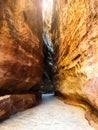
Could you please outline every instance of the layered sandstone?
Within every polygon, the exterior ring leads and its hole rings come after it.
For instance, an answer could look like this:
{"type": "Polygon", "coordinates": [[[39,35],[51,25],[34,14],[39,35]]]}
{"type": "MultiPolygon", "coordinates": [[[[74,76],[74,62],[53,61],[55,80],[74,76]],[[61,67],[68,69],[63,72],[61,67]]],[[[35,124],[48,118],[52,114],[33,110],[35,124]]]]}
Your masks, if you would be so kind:
{"type": "Polygon", "coordinates": [[[0,0],[0,95],[2,95],[2,97],[0,97],[0,121],[7,118],[11,115],[15,113],[37,105],[41,99],[41,94],[39,94],[39,92],[34,91],[38,91],[42,83],[43,67],[43,56],[42,35],[42,14],[41,1],[39,0],[8,0],[0,0]]]}
{"type": "Polygon", "coordinates": [[[57,91],[61,93],[65,98],[68,102],[82,104],[88,104],[93,107],[97,112],[98,110],[98,1],[96,0],[67,0],[69,1],[61,0],[54,0],[53,20],[52,21],[52,38],[54,43],[55,53],[54,59],[55,61],[55,83],[57,91]]]}
{"type": "Polygon", "coordinates": [[[37,93],[35,94],[18,94],[8,95],[0,97],[0,121],[4,121],[2,120],[9,118],[11,115],[24,110],[28,108],[30,108],[38,104],[39,102],[40,104],[41,98],[41,93],[37,93]]]}
{"type": "Polygon", "coordinates": [[[43,64],[42,42],[42,14],[41,1],[39,0],[14,0],[1,0],[0,3],[0,94],[7,93],[22,93],[26,92],[30,90],[34,91],[38,90],[42,82],[43,64]]]}

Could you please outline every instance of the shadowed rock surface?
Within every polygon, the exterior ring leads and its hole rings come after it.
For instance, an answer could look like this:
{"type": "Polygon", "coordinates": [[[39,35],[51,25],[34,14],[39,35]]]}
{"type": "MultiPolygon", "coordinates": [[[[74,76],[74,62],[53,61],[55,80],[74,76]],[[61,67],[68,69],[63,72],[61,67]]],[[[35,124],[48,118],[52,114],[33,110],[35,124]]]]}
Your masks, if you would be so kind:
{"type": "Polygon", "coordinates": [[[52,14],[53,0],[43,0],[43,6],[42,10],[43,18],[43,36],[42,34],[43,40],[43,45],[44,61],[44,68],[43,81],[43,85],[41,87],[41,91],[44,93],[50,93],[54,92],[53,82],[52,77],[53,79],[53,52],[54,54],[53,47],[53,43],[52,43],[50,35],[52,34],[50,34],[51,26],[52,14]]]}
{"type": "Polygon", "coordinates": [[[0,121],[1,121],[9,117],[17,112],[22,111],[33,106],[38,104],[41,99],[41,95],[40,93],[34,91],[38,91],[42,83],[43,67],[43,59],[42,32],[42,14],[41,1],[39,0],[8,0],[0,0],[0,95],[2,95],[0,98],[0,121]],[[32,92],[36,92],[32,94],[31,95],[32,92]]]}
{"type": "MultiPolygon", "coordinates": [[[[98,111],[98,1],[96,0],[67,0],[69,1],[61,0],[54,0],[54,7],[52,27],[52,39],[54,44],[55,54],[54,58],[55,62],[55,83],[57,90],[58,91],[62,94],[69,103],[77,104],[82,106],[82,104],[89,105],[93,107],[93,112],[94,110],[98,111]]],[[[96,112],[97,117],[98,116],[98,112],[96,112]]]]}
{"type": "Polygon", "coordinates": [[[39,0],[11,0],[0,0],[0,94],[7,93],[23,93],[29,91],[29,90],[36,91],[38,90],[42,82],[43,67],[43,63],[42,42],[42,16],[41,1],[39,0]]]}
{"type": "Polygon", "coordinates": [[[21,94],[13,95],[15,94],[11,95],[8,95],[0,97],[0,121],[4,121],[2,120],[9,118],[11,115],[24,110],[28,108],[30,108],[38,104],[39,102],[40,104],[41,98],[41,93],[37,93],[33,94],[21,94]]]}

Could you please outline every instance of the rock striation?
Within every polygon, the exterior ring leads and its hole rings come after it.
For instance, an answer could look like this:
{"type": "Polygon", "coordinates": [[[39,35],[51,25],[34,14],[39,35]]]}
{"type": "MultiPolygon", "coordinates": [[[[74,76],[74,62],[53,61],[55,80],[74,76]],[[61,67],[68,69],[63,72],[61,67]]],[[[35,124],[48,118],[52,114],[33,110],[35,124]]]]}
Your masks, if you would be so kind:
{"type": "Polygon", "coordinates": [[[41,101],[41,96],[38,91],[42,83],[43,67],[43,55],[42,34],[42,12],[41,1],[39,0],[8,0],[0,0],[0,95],[3,97],[0,97],[0,121],[19,111],[24,110],[37,104],[41,101]]]}
{"type": "Polygon", "coordinates": [[[8,95],[0,97],[0,121],[4,121],[2,120],[9,118],[11,115],[24,110],[32,107],[38,104],[39,102],[40,104],[41,98],[41,93],[38,93],[34,94],[18,94],[8,95]]]}
{"type": "MultiPolygon", "coordinates": [[[[76,104],[83,106],[82,104],[89,105],[87,106],[93,107],[93,112],[94,110],[98,111],[98,1],[96,0],[66,0],[54,0],[53,16],[52,21],[52,30],[51,28],[52,35],[52,39],[54,44],[55,54],[54,58],[55,64],[55,74],[54,78],[56,87],[56,91],[57,91],[65,97],[66,101],[70,102],[72,104],[76,104]]],[[[96,112],[97,116],[98,112],[96,112]]]]}
{"type": "Polygon", "coordinates": [[[12,1],[14,0],[10,0],[4,1],[6,0],[1,0],[0,3],[0,91],[1,95],[3,92],[6,93],[21,92],[28,91],[31,89],[38,90],[40,85],[42,81],[43,67],[43,62],[42,43],[42,25],[41,4],[40,0],[34,1],[36,0],[30,1],[32,0],[18,0],[12,1]]]}

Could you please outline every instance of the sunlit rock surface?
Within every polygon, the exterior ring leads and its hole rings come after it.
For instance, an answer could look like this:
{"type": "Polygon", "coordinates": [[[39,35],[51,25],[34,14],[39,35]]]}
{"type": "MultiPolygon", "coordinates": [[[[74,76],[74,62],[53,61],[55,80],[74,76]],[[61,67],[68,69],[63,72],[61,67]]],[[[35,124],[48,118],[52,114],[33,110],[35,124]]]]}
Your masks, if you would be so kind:
{"type": "Polygon", "coordinates": [[[49,31],[47,32],[49,33],[51,26],[52,13],[53,9],[53,0],[43,0],[42,5],[43,9],[42,7],[43,13],[42,12],[43,16],[43,27],[45,31],[49,31]]]}
{"type": "Polygon", "coordinates": [[[43,65],[42,42],[42,16],[41,1],[39,0],[0,0],[0,94],[7,93],[26,92],[30,90],[34,91],[38,90],[40,85],[42,81],[43,65]]]}
{"type": "Polygon", "coordinates": [[[91,105],[92,107],[98,111],[98,1],[96,0],[66,0],[54,0],[54,9],[52,27],[52,38],[54,43],[55,53],[54,59],[55,61],[55,84],[57,88],[57,92],[58,91],[65,97],[68,102],[75,103],[75,102],[79,103],[79,101],[84,102],[87,104],[91,105]]]}

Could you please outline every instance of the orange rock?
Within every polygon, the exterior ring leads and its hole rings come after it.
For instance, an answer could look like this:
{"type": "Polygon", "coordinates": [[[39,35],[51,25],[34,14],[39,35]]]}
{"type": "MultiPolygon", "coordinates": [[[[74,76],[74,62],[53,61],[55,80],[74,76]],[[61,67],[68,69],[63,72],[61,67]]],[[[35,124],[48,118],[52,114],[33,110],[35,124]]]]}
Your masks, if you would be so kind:
{"type": "Polygon", "coordinates": [[[35,1],[27,0],[29,1],[21,0],[22,1],[18,0],[15,1],[11,0],[3,1],[4,0],[0,1],[0,94],[5,93],[26,92],[30,90],[34,91],[38,90],[40,86],[42,81],[43,67],[42,39],[42,11],[40,5],[41,5],[41,1],[39,0],[35,1]]]}
{"type": "Polygon", "coordinates": [[[55,64],[55,72],[56,70],[55,77],[55,83],[57,91],[58,91],[65,97],[65,101],[66,99],[71,102],[76,102],[80,104],[84,102],[84,106],[85,105],[89,104],[90,108],[91,106],[98,111],[98,4],[97,0],[70,0],[66,1],[62,0],[54,0],[54,7],[52,27],[52,37],[54,44],[55,54],[54,58],[55,64]]]}

